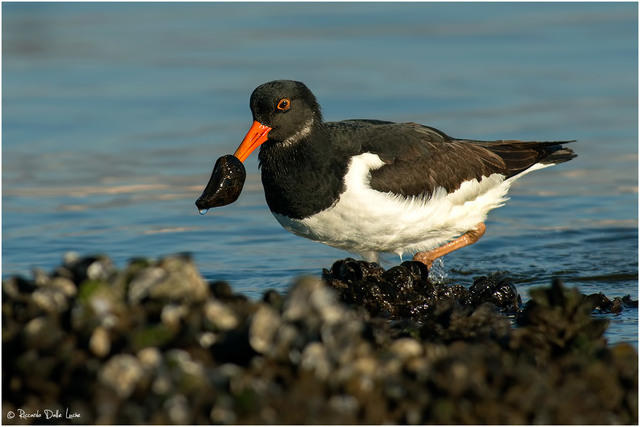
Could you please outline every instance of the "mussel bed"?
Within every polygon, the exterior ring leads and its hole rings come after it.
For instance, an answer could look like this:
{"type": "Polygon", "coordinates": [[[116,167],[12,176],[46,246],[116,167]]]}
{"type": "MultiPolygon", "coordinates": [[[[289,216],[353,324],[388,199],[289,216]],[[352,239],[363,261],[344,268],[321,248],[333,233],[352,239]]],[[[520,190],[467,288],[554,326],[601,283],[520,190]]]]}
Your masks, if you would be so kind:
{"type": "Polygon", "coordinates": [[[227,282],[206,282],[188,256],[176,255],[157,260],[135,258],[123,269],[117,269],[106,255],[81,258],[71,254],[51,273],[35,270],[32,278],[14,277],[2,281],[3,344],[3,419],[4,423],[159,424],[433,424],[637,424],[638,356],[635,348],[627,344],[609,345],[603,336],[608,322],[605,316],[593,317],[593,311],[613,313],[638,307],[630,298],[611,300],[600,294],[585,296],[556,280],[549,286],[530,291],[531,299],[524,304],[507,276],[496,274],[477,279],[469,286],[431,283],[425,266],[411,262],[385,270],[378,265],[350,259],[338,261],[320,277],[298,278],[285,294],[269,289],[258,302],[235,293],[227,282]],[[40,412],[41,418],[6,418],[7,413],[19,414],[40,412]],[[45,409],[62,413],[63,417],[45,419],[45,409]],[[78,414],[73,420],[64,417],[65,413],[78,414]]]}

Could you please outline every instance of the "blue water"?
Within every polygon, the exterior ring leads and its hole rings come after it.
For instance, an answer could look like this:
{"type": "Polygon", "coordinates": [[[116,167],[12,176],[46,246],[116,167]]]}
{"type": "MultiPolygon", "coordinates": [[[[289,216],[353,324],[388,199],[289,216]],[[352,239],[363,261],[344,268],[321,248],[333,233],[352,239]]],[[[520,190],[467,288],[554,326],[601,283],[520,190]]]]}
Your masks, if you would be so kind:
{"type": "MultiPolygon", "coordinates": [[[[2,137],[2,275],[29,274],[31,267],[54,268],[66,251],[109,254],[121,267],[131,257],[191,252],[206,278],[228,280],[236,290],[257,298],[267,287],[284,290],[298,274],[317,274],[348,253],[293,236],[280,228],[265,205],[255,154],[247,162],[248,179],[237,203],[199,216],[194,204],[219,156],[233,152],[251,123],[247,100],[254,87],[268,80],[286,78],[304,81],[317,95],[327,120],[373,118],[430,124],[454,136],[482,139],[579,139],[573,148],[580,156],[569,163],[532,174],[513,185],[507,205],[490,213],[487,234],[476,244],[445,257],[439,273],[449,280],[470,284],[473,276],[508,270],[523,294],[557,276],[586,293],[638,297],[638,108],[637,5],[633,3],[403,3],[306,4],[172,3],[3,3],[2,137]]],[[[637,309],[611,318],[610,340],[637,343],[637,309]]],[[[386,267],[398,261],[390,255],[386,267]]]]}

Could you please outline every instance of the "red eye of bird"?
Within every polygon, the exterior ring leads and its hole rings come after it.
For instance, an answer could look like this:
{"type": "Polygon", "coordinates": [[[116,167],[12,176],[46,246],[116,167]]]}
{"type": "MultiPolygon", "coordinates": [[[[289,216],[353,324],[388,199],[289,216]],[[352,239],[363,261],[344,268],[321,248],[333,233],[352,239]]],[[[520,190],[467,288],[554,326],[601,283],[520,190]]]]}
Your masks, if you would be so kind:
{"type": "Polygon", "coordinates": [[[290,100],[287,98],[283,98],[278,102],[277,107],[278,110],[286,111],[287,110],[290,108],[290,100]]]}

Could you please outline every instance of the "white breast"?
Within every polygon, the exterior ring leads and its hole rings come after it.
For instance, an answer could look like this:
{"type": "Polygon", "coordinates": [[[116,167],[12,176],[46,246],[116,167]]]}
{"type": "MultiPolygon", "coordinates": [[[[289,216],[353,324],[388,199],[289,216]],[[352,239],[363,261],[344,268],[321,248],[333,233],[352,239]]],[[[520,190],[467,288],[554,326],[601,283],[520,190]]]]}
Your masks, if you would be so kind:
{"type": "Polygon", "coordinates": [[[381,167],[385,164],[377,154],[365,153],[352,158],[344,180],[346,189],[334,205],[310,217],[299,220],[277,214],[273,214],[283,227],[292,233],[336,247],[361,254],[364,258],[376,261],[378,252],[391,252],[399,255],[432,249],[462,234],[485,220],[489,211],[504,204],[509,187],[514,180],[528,172],[548,165],[537,164],[528,170],[506,180],[504,175],[497,174],[464,182],[459,189],[449,195],[443,187],[438,187],[430,198],[413,197],[409,198],[377,191],[370,187],[370,171],[381,167]]]}

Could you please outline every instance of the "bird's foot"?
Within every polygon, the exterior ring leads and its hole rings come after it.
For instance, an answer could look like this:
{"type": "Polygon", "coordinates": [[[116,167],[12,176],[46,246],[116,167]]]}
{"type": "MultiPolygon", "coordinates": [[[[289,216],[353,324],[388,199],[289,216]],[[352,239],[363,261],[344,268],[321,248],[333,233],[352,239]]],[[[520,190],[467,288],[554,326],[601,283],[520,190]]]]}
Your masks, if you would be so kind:
{"type": "Polygon", "coordinates": [[[413,261],[417,261],[422,263],[427,266],[427,270],[431,270],[433,262],[439,257],[438,255],[434,253],[436,251],[430,251],[428,252],[420,252],[416,253],[413,257],[413,261]]]}

